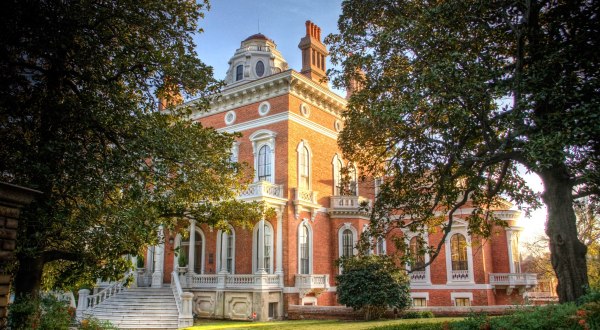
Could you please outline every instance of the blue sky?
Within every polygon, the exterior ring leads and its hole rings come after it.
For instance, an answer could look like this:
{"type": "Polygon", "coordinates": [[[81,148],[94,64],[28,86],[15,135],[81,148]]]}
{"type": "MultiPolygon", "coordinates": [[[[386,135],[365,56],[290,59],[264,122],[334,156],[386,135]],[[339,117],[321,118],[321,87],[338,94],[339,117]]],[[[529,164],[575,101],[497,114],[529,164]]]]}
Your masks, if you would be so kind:
{"type": "MultiPolygon", "coordinates": [[[[341,11],[341,0],[218,0],[213,0],[211,4],[211,10],[205,13],[205,19],[199,22],[205,33],[196,36],[197,51],[200,58],[207,64],[214,68],[215,79],[224,79],[228,66],[228,61],[243,40],[249,36],[259,32],[273,40],[291,68],[299,71],[301,67],[301,53],[297,46],[300,40],[305,34],[305,21],[310,20],[321,28],[321,34],[323,38],[328,34],[337,32],[337,21],[341,11]]],[[[524,240],[531,241],[543,233],[546,214],[545,207],[534,212],[531,217],[522,219],[521,223],[525,228],[523,235],[524,240]]],[[[537,191],[541,191],[543,187],[538,177],[533,174],[524,174],[531,187],[537,191]]],[[[328,60],[327,68],[331,68],[331,64],[328,60]]],[[[343,96],[344,92],[337,92],[343,96]]]]}
{"type": "MultiPolygon", "coordinates": [[[[327,34],[337,32],[337,19],[341,12],[341,0],[310,0],[306,1],[280,0],[275,1],[271,0],[213,0],[211,4],[211,10],[205,13],[205,19],[200,23],[205,31],[195,39],[198,54],[203,61],[215,69],[215,78],[223,79],[228,68],[227,62],[243,40],[249,36],[259,32],[258,26],[260,21],[260,32],[273,40],[291,68],[299,71],[301,67],[301,53],[297,46],[300,40],[305,34],[305,21],[310,20],[321,28],[321,34],[324,38],[327,34]]],[[[329,62],[327,68],[332,67],[329,62]]]]}

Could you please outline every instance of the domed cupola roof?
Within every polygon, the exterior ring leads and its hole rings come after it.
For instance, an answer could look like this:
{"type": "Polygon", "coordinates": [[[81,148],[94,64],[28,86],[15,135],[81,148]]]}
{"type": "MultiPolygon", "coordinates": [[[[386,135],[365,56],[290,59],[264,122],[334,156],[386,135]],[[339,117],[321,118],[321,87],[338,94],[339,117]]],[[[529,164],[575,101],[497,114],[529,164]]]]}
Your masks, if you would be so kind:
{"type": "Polygon", "coordinates": [[[264,40],[268,41],[273,42],[272,40],[261,33],[257,33],[250,36],[243,41],[244,42],[254,39],[260,40],[264,40]]]}
{"type": "Polygon", "coordinates": [[[227,88],[246,82],[255,80],[284,71],[288,69],[288,64],[277,49],[275,43],[269,38],[261,33],[257,33],[250,36],[242,41],[240,46],[232,57],[228,62],[229,66],[225,80],[227,88]]]}

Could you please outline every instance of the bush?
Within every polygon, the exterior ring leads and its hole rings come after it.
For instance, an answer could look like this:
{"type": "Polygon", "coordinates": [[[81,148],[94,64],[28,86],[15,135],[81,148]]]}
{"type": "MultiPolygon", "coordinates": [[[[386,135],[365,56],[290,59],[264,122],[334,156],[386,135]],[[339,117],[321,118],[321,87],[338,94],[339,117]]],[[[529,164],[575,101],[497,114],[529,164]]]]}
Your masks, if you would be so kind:
{"type": "Polygon", "coordinates": [[[59,329],[67,329],[74,319],[74,310],[68,306],[67,302],[57,300],[54,296],[48,295],[36,298],[20,298],[14,303],[9,305],[8,318],[8,328],[13,330],[30,329],[50,330],[59,329]]]}
{"type": "Polygon", "coordinates": [[[430,311],[407,311],[402,314],[402,318],[407,319],[427,318],[433,318],[434,316],[434,314],[430,311]]]}
{"type": "Polygon", "coordinates": [[[118,330],[118,328],[113,325],[108,321],[101,321],[95,318],[91,317],[89,318],[83,319],[79,324],[78,330],[118,330]]]}
{"type": "Polygon", "coordinates": [[[431,323],[408,323],[391,325],[378,327],[370,328],[370,330],[446,330],[449,326],[449,322],[433,322],[431,323]]]}
{"type": "Polygon", "coordinates": [[[187,259],[184,253],[180,252],[178,256],[178,266],[181,267],[186,267],[188,263],[187,260],[187,259]]]}
{"type": "Polygon", "coordinates": [[[385,312],[387,308],[395,308],[402,310],[410,306],[409,286],[407,277],[404,271],[398,268],[390,257],[384,256],[370,255],[372,256],[360,256],[349,258],[342,258],[339,262],[344,272],[336,277],[338,298],[339,302],[353,308],[355,310],[362,309],[365,314],[365,319],[369,320],[381,317],[385,312]]]}

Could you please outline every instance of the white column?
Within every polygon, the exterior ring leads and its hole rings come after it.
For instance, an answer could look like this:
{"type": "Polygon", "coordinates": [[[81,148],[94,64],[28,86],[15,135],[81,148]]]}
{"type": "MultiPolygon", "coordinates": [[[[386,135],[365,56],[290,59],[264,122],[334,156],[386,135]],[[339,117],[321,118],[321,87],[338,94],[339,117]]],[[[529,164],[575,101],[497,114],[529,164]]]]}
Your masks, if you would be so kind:
{"type": "Polygon", "coordinates": [[[277,238],[276,267],[276,273],[279,274],[283,274],[282,264],[283,254],[283,236],[282,221],[283,213],[280,207],[276,212],[277,212],[277,238]]]}
{"type": "Polygon", "coordinates": [[[264,261],[264,225],[265,227],[264,219],[260,219],[262,220],[259,222],[258,235],[258,250],[257,248],[258,258],[257,273],[267,273],[265,272],[264,261]]]}
{"type": "Polygon", "coordinates": [[[158,288],[162,287],[163,277],[164,250],[164,241],[163,226],[161,225],[158,230],[159,241],[160,243],[155,247],[154,264],[154,272],[152,275],[152,288],[158,288]]]}
{"type": "Polygon", "coordinates": [[[82,289],[78,291],[79,296],[78,307],[77,305],[76,315],[78,319],[84,318],[83,317],[83,313],[87,310],[88,304],[88,297],[90,293],[90,290],[86,289],[82,289]]]}
{"type": "Polygon", "coordinates": [[[229,235],[224,231],[221,231],[221,249],[220,253],[221,260],[220,262],[221,266],[220,273],[224,273],[224,274],[228,273],[227,266],[227,247],[229,235]]]}
{"type": "Polygon", "coordinates": [[[195,220],[190,220],[190,226],[189,233],[190,231],[189,246],[189,250],[188,257],[189,255],[188,266],[188,270],[189,274],[194,272],[195,262],[195,233],[196,235],[195,226],[195,220]]]}

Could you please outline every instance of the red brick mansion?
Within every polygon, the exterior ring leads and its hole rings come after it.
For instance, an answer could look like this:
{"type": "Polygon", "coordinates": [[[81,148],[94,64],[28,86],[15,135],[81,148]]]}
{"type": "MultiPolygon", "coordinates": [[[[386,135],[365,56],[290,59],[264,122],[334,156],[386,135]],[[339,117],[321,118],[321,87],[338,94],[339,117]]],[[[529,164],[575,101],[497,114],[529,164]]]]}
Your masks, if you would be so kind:
{"type": "MultiPolygon", "coordinates": [[[[344,127],[341,116],[347,101],[330,90],[325,79],[327,49],[321,41],[321,28],[307,21],[306,34],[299,42],[303,64],[300,72],[290,68],[272,40],[261,34],[255,34],[244,40],[229,61],[230,66],[225,79],[227,84],[218,97],[212,99],[210,111],[194,114],[193,119],[224,132],[238,132],[242,134],[232,149],[232,159],[254,165],[254,181],[239,198],[246,201],[263,201],[276,210],[277,217],[272,221],[261,220],[253,229],[231,228],[230,233],[214,230],[202,224],[190,223],[190,236],[184,240],[179,235],[164,240],[164,244],[149,249],[146,258],[146,273],[138,275],[138,286],[166,287],[175,279],[183,292],[189,293],[193,313],[201,317],[247,319],[255,315],[260,320],[285,317],[290,305],[337,306],[335,277],[339,270],[334,262],[339,257],[356,253],[355,245],[364,229],[369,225],[368,215],[358,208],[360,202],[375,199],[377,186],[373,181],[360,182],[354,178],[351,196],[342,196],[336,187],[340,186],[340,168],[349,165],[337,147],[338,132],[344,127]],[[189,261],[187,269],[172,279],[178,272],[175,250],[178,246],[189,261]]],[[[492,237],[484,242],[469,236],[465,223],[459,219],[448,236],[439,256],[430,266],[410,274],[413,306],[475,306],[508,305],[521,302],[525,291],[536,284],[536,275],[520,273],[519,236],[521,228],[516,225],[521,213],[507,204],[495,214],[507,223],[507,227],[497,229],[492,237]]],[[[395,248],[390,241],[382,240],[373,253],[387,254],[395,248]]],[[[443,234],[432,232],[426,239],[430,245],[436,245],[443,234]]],[[[417,263],[429,261],[427,255],[417,258],[417,263]]],[[[404,235],[411,242],[411,232],[404,235]]]]}

